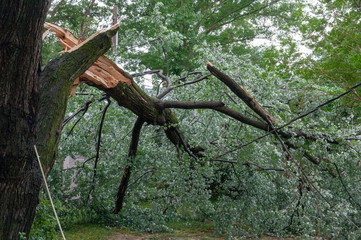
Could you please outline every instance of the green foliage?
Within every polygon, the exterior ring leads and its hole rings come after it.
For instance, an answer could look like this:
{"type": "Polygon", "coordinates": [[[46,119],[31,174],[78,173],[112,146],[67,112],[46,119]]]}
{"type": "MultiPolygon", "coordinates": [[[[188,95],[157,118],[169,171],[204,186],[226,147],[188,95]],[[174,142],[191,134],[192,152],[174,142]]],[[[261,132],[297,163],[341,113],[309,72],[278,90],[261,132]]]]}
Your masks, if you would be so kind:
{"type": "MultiPolygon", "coordinates": [[[[50,201],[51,200],[45,199],[43,199],[37,207],[37,210],[35,219],[30,232],[30,237],[28,238],[35,240],[48,240],[55,239],[57,232],[57,228],[58,228],[55,216],[54,215],[50,201]]],[[[60,204],[61,203],[57,201],[55,202],[56,208],[60,209],[59,208],[60,204]]]]}
{"type": "MultiPolygon", "coordinates": [[[[205,149],[200,165],[181,149],[180,153],[167,139],[161,126],[143,125],[137,156],[130,162],[127,157],[132,128],[136,119],[132,113],[112,103],[107,112],[103,128],[96,176],[94,170],[99,124],[106,102],[102,100],[102,93],[88,86],[79,86],[77,95],[69,100],[66,118],[74,114],[88,101],[93,101],[84,115],[79,114],[64,127],[57,161],[49,178],[53,196],[65,205],[60,214],[66,228],[75,223],[96,223],[121,226],[148,232],[171,231],[173,222],[212,222],[217,232],[231,238],[253,238],[268,233],[278,236],[291,236],[305,238],[324,236],[335,239],[356,239],[360,237],[361,211],[360,159],[361,146],[358,134],[361,130],[359,110],[346,107],[344,103],[353,104],[353,102],[337,101],[292,124],[292,129],[300,129],[318,140],[296,137],[288,140],[295,148],[290,149],[294,159],[287,154],[276,137],[271,135],[246,146],[250,141],[265,133],[211,110],[173,110],[182,134],[190,146],[200,146],[205,149]],[[119,215],[112,215],[115,198],[123,170],[129,164],[132,170],[124,206],[119,215]],[[63,160],[68,156],[82,160],[70,169],[63,169],[63,160]],[[315,164],[303,157],[306,151],[321,161],[315,164]]],[[[124,1],[117,4],[124,19],[119,34],[119,61],[129,70],[140,72],[146,69],[166,69],[161,38],[168,58],[170,80],[175,81],[192,69],[207,74],[204,64],[208,60],[233,78],[282,124],[328,100],[331,94],[336,95],[344,91],[333,79],[325,81],[326,76],[304,67],[309,65],[311,60],[343,84],[350,86],[358,81],[359,55],[353,48],[358,48],[358,17],[355,11],[335,1],[333,10],[345,11],[349,14],[331,21],[324,5],[311,5],[298,1],[294,3],[258,1],[124,1]],[[276,38],[278,45],[255,47],[248,43],[262,32],[268,36],[276,38]],[[298,33],[304,37],[304,44],[314,51],[308,58],[300,50],[300,45],[290,33],[298,33]],[[278,31],[263,28],[272,23],[278,31]],[[328,32],[330,39],[318,33],[328,32]],[[337,66],[345,71],[335,72],[337,66]]],[[[165,100],[194,101],[220,100],[233,109],[254,118],[247,107],[222,83],[213,76],[194,84],[175,89],[166,96],[165,100]]],[[[78,16],[70,21],[64,16],[87,8],[85,1],[63,5],[54,19],[71,28],[78,28],[82,18],[78,16]]],[[[90,14],[99,22],[108,20],[100,14],[111,16],[110,8],[116,1],[103,1],[104,6],[99,4],[90,14]]],[[[153,88],[143,90],[151,96],[157,96],[160,78],[152,76],[153,88]]],[[[50,40],[44,44],[46,58],[52,58],[48,53],[54,50],[50,40]]],[[[139,76],[135,81],[140,83],[150,80],[139,76]]],[[[186,81],[195,80],[198,76],[191,75],[186,81]]]]}
{"type": "MultiPolygon", "coordinates": [[[[72,225],[72,227],[68,229],[66,229],[65,233],[66,239],[71,240],[82,240],[86,239],[99,240],[106,240],[113,235],[116,231],[116,229],[108,226],[101,226],[93,224],[88,224],[84,225],[72,225]]],[[[58,233],[58,238],[53,238],[56,239],[61,239],[61,237],[58,233]]]]}
{"type": "MultiPolygon", "coordinates": [[[[302,68],[299,72],[302,76],[311,80],[309,86],[316,89],[322,94],[336,95],[360,82],[361,77],[360,73],[361,59],[359,40],[361,38],[360,31],[360,18],[359,9],[355,7],[354,1],[332,1],[321,4],[313,5],[313,12],[306,16],[300,25],[300,29],[306,41],[307,46],[313,50],[313,54],[302,64],[302,68]],[[305,66],[308,70],[305,71],[305,66]]],[[[342,100],[350,107],[355,107],[355,111],[360,114],[359,108],[361,100],[360,96],[361,90],[358,89],[342,100]]]]}

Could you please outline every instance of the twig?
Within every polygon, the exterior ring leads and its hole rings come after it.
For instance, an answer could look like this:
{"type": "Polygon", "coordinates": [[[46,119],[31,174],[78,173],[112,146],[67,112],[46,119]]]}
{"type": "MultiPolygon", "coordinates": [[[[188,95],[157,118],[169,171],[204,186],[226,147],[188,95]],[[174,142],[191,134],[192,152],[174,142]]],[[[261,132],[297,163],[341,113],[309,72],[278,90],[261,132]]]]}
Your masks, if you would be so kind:
{"type": "Polygon", "coordinates": [[[238,162],[234,161],[227,160],[221,159],[209,159],[205,161],[216,162],[222,162],[231,164],[235,164],[238,162]]]}
{"type": "Polygon", "coordinates": [[[156,97],[159,99],[163,98],[163,97],[175,88],[182,87],[188,85],[190,85],[201,81],[208,78],[208,77],[212,75],[211,74],[204,76],[197,79],[193,81],[184,83],[183,84],[175,85],[168,86],[164,91],[159,94],[158,93],[156,97]]]}
{"type": "Polygon", "coordinates": [[[344,183],[342,178],[340,172],[336,163],[333,163],[333,164],[335,167],[339,177],[341,183],[343,187],[348,195],[350,200],[354,200],[353,201],[361,210],[361,205],[353,198],[351,194],[348,190],[345,184],[344,183]]]}
{"type": "Polygon", "coordinates": [[[76,116],[81,112],[83,111],[87,111],[90,104],[94,102],[92,101],[87,101],[78,111],[67,118],[63,121],[63,123],[62,127],[63,129],[66,124],[67,124],[76,116]]]}
{"type": "Polygon", "coordinates": [[[99,128],[98,133],[98,139],[96,149],[96,153],[94,165],[93,176],[92,181],[92,185],[90,190],[88,194],[88,200],[90,199],[90,195],[91,193],[94,189],[95,185],[94,185],[97,172],[97,166],[99,158],[100,152],[101,139],[103,126],[105,118],[106,113],[111,103],[111,101],[107,95],[106,97],[108,102],[103,111],[103,112],[99,128]]]}
{"type": "Polygon", "coordinates": [[[191,152],[186,144],[183,139],[177,128],[174,128],[175,133],[178,135],[179,139],[179,140],[185,151],[186,151],[188,155],[195,159],[196,162],[203,166],[204,164],[200,162],[198,158],[191,152]]]}
{"type": "Polygon", "coordinates": [[[149,173],[153,172],[155,170],[154,166],[153,168],[151,168],[146,171],[139,177],[135,180],[133,180],[135,181],[131,183],[127,186],[129,187],[135,184],[146,175],[149,173]]]}
{"type": "Polygon", "coordinates": [[[82,110],[83,112],[82,116],[77,120],[71,129],[68,133],[65,139],[66,140],[70,135],[76,126],[80,121],[85,114],[88,110],[91,103],[94,103],[91,101],[87,101],[83,106],[82,110]]]}
{"type": "Polygon", "coordinates": [[[175,83],[180,82],[183,80],[184,80],[190,76],[191,75],[203,74],[202,73],[201,71],[195,71],[193,72],[188,72],[185,74],[186,75],[175,80],[174,81],[175,83]]]}
{"type": "Polygon", "coordinates": [[[233,103],[238,104],[227,92],[224,92],[227,96],[233,103]]]}
{"type": "Polygon", "coordinates": [[[274,168],[265,168],[256,163],[251,162],[247,161],[245,161],[242,165],[246,166],[253,165],[261,169],[262,170],[267,171],[271,170],[274,171],[278,171],[282,172],[286,171],[284,169],[274,168]]]}

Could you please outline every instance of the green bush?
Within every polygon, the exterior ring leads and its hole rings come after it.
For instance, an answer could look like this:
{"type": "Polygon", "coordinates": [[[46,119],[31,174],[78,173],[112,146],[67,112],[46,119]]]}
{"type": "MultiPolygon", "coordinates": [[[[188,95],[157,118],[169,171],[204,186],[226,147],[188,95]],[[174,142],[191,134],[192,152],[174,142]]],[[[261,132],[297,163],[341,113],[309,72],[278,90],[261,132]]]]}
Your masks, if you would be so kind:
{"type": "MultiPolygon", "coordinates": [[[[30,232],[30,239],[35,240],[50,240],[55,239],[57,231],[57,224],[56,219],[52,210],[50,200],[46,199],[43,199],[40,203],[37,208],[36,216],[30,232]]],[[[57,206],[61,205],[57,202],[56,203],[55,202],[56,206],[57,206]]]]}

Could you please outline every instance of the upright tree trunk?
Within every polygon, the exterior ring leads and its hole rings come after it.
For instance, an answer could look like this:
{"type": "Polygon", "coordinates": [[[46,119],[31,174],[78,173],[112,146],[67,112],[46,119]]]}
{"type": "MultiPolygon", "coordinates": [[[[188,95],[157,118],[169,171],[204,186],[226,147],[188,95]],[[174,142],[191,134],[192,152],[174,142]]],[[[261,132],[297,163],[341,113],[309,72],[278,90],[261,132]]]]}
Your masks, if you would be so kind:
{"type": "Polygon", "coordinates": [[[42,159],[42,163],[47,175],[51,169],[55,159],[68,98],[73,81],[83,73],[102,55],[111,47],[111,37],[116,33],[118,26],[114,26],[107,31],[103,31],[95,35],[82,44],[52,61],[41,72],[41,56],[42,32],[49,1],[42,0],[24,1],[1,0],[0,5],[0,120],[0,240],[19,240],[19,232],[24,232],[28,235],[34,218],[40,189],[42,181],[33,146],[37,145],[42,159]]]}
{"type": "Polygon", "coordinates": [[[0,128],[0,239],[19,239],[19,232],[29,232],[35,213],[41,181],[40,174],[34,153],[33,146],[36,140],[36,113],[38,94],[38,81],[40,73],[41,60],[42,32],[49,1],[42,0],[24,1],[2,0],[0,4],[0,128]]]}

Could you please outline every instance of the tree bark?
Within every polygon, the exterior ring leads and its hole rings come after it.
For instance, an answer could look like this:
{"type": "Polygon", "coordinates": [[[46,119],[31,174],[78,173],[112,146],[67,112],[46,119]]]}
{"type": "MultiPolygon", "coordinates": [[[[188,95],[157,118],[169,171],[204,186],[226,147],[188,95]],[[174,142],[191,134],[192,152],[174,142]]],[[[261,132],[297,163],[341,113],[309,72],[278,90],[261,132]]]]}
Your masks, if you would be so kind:
{"type": "Polygon", "coordinates": [[[33,149],[36,139],[36,108],[38,101],[38,81],[41,63],[42,30],[49,2],[44,0],[22,1],[2,0],[0,4],[0,109],[0,226],[0,240],[19,239],[19,232],[29,232],[35,213],[41,182],[40,174],[33,149]]]}
{"type": "Polygon", "coordinates": [[[41,73],[41,57],[42,35],[44,23],[49,1],[40,0],[30,1],[1,1],[0,10],[0,69],[0,174],[0,240],[19,239],[19,233],[23,232],[28,236],[34,217],[42,181],[33,146],[37,145],[46,174],[48,174],[54,162],[59,141],[62,124],[71,87],[74,79],[84,72],[102,55],[111,47],[111,37],[115,34],[116,28],[99,34],[49,63],[41,73]]]}

